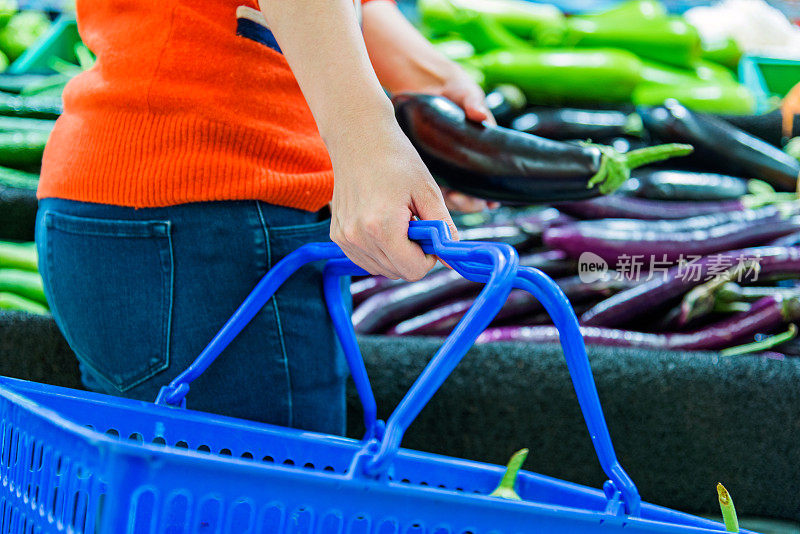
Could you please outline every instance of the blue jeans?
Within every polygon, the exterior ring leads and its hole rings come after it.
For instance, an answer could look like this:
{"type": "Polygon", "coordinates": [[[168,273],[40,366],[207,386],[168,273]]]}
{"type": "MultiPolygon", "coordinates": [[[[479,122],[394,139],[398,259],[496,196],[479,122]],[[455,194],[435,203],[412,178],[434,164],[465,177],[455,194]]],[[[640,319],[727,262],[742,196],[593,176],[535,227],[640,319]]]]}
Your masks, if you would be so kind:
{"type": "MultiPolygon", "coordinates": [[[[329,240],[329,220],[318,214],[253,201],[196,203],[162,208],[138,209],[44,198],[38,212],[36,236],[46,294],[56,321],[79,360],[84,383],[90,390],[153,402],[159,390],[189,365],[273,264],[304,243],[329,240]]],[[[346,365],[323,300],[321,264],[308,265],[288,280],[262,310],[201,377],[193,383],[187,399],[188,408],[280,425],[336,434],[344,434],[346,365]]]]}

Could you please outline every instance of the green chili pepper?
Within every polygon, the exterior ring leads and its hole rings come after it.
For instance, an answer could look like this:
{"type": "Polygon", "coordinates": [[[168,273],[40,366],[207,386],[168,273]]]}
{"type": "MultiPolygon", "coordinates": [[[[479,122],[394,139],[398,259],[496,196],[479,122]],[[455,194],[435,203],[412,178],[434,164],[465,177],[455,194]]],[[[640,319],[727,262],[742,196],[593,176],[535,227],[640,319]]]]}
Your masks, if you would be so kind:
{"type": "Polygon", "coordinates": [[[748,88],[738,83],[720,83],[688,79],[679,84],[657,83],[644,83],[637,87],[633,93],[632,98],[634,105],[655,106],[661,105],[668,99],[675,99],[688,108],[698,112],[728,114],[751,114],[755,112],[755,98],[748,88]]]}
{"type": "Polygon", "coordinates": [[[538,42],[558,42],[564,30],[564,15],[559,9],[551,5],[520,0],[420,0],[417,5],[423,24],[435,32],[446,33],[455,31],[461,32],[458,18],[467,14],[472,14],[492,23],[499,24],[519,37],[526,39],[536,36],[538,42]]]}
{"type": "Polygon", "coordinates": [[[609,23],[613,22],[620,23],[639,21],[657,21],[667,18],[668,13],[664,5],[658,0],[627,0],[610,9],[597,13],[585,16],[604,23],[609,23]]]}
{"type": "Polygon", "coordinates": [[[527,448],[516,452],[512,457],[507,465],[506,470],[498,486],[489,496],[493,496],[513,500],[522,500],[515,490],[516,481],[520,470],[526,459],[529,452],[527,448]]]}
{"type": "Polygon", "coordinates": [[[475,54],[475,49],[469,42],[457,37],[445,38],[432,40],[433,46],[441,53],[448,58],[455,61],[465,60],[474,56],[475,54]]]}
{"type": "Polygon", "coordinates": [[[704,42],[702,44],[701,56],[705,59],[725,66],[732,69],[736,69],[743,54],[741,49],[734,39],[730,37],[724,40],[710,43],[704,42]]]}
{"type": "Polygon", "coordinates": [[[628,50],[643,58],[659,61],[673,65],[689,67],[695,59],[699,59],[701,51],[701,42],[696,29],[688,24],[681,17],[672,17],[655,20],[613,20],[609,21],[589,16],[574,16],[567,20],[565,37],[563,45],[583,48],[612,47],[628,50]]]}
{"type": "Polygon", "coordinates": [[[519,86],[531,101],[598,101],[621,102],[629,101],[632,93],[641,80],[641,62],[634,54],[620,50],[578,50],[553,48],[555,49],[503,50],[491,52],[477,58],[476,62],[482,69],[489,85],[509,83],[519,86]]]}

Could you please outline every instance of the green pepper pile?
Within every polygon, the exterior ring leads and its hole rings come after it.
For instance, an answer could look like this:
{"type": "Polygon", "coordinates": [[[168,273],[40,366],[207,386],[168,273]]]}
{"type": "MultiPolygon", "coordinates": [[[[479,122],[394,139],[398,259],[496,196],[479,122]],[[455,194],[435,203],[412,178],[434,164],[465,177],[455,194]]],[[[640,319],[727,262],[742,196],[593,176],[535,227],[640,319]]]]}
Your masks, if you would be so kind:
{"type": "Polygon", "coordinates": [[[737,81],[733,71],[742,55],[734,41],[708,45],[703,44],[696,29],[679,16],[669,14],[659,0],[629,0],[606,12],[567,17],[554,6],[517,0],[420,0],[418,6],[424,31],[446,55],[459,62],[484,86],[491,87],[501,84],[514,84],[521,88],[531,102],[552,104],[573,103],[632,103],[638,105],[660,105],[666,98],[675,98],[688,107],[703,112],[738,114],[754,112],[755,100],[750,91],[737,81]]]}

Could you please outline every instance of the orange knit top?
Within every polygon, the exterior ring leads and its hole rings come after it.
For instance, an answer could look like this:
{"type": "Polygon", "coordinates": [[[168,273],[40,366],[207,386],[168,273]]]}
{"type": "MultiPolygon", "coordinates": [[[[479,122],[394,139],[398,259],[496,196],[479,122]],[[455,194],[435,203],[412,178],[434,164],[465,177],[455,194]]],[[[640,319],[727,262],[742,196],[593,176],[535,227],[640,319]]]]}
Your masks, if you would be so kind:
{"type": "Polygon", "coordinates": [[[78,29],[86,45],[98,56],[96,66],[72,79],[64,90],[64,112],[55,125],[44,154],[38,196],[134,207],[157,207],[201,201],[254,199],[315,212],[329,202],[334,184],[331,163],[312,116],[292,72],[253,0],[77,0],[78,29]]]}

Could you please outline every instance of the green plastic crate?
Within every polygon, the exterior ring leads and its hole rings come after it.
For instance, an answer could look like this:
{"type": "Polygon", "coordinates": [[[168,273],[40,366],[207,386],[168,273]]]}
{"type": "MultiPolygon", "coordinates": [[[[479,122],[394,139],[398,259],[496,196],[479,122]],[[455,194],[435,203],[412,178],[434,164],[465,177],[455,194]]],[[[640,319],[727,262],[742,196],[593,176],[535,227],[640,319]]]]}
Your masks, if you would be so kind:
{"type": "Polygon", "coordinates": [[[800,61],[795,60],[753,56],[746,56],[741,61],[739,67],[739,76],[741,81],[752,91],[756,98],[757,112],[764,112],[769,111],[771,98],[785,96],[794,85],[800,82],[800,61]]]}
{"type": "Polygon", "coordinates": [[[73,49],[77,43],[81,42],[74,14],[64,14],[58,17],[46,33],[20,57],[10,65],[6,72],[10,74],[52,74],[56,72],[50,66],[53,57],[57,57],[72,63],[78,63],[73,49]]]}

